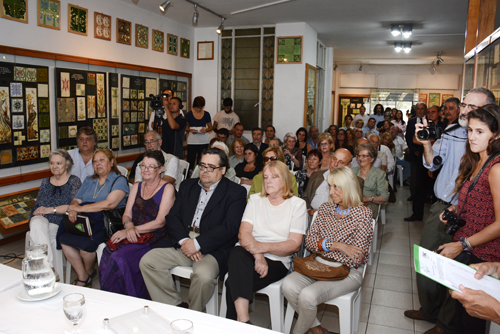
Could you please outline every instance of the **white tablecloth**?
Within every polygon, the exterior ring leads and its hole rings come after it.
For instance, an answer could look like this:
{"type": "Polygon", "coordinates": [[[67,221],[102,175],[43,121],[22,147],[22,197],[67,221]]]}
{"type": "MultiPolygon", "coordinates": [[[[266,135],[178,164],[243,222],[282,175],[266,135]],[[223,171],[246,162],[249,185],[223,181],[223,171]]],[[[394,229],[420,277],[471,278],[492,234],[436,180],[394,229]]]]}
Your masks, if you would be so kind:
{"type": "Polygon", "coordinates": [[[22,282],[22,273],[20,270],[1,264],[0,265],[0,292],[2,292],[8,290],[17,286],[22,282]]]}
{"type": "Polygon", "coordinates": [[[62,285],[62,290],[58,295],[42,301],[28,302],[19,300],[16,296],[22,286],[0,293],[0,333],[12,334],[17,333],[35,333],[39,334],[46,333],[62,333],[71,330],[71,326],[64,316],[62,306],[62,300],[65,295],[71,293],[84,293],[86,301],[86,315],[81,323],[79,333],[84,334],[112,333],[112,331],[103,329],[103,319],[115,317],[142,308],[147,305],[154,311],[170,321],[177,319],[190,319],[194,324],[194,334],[236,334],[250,333],[254,334],[277,333],[270,330],[214,316],[208,314],[146,300],[98,290],[57,283],[62,285]]]}

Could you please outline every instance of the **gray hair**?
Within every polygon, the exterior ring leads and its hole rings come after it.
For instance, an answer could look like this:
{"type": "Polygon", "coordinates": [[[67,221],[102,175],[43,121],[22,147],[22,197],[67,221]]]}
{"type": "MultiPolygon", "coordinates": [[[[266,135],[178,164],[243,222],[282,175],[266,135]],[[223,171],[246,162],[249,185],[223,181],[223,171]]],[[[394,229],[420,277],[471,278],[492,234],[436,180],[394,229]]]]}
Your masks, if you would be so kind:
{"type": "Polygon", "coordinates": [[[229,150],[227,146],[224,142],[220,141],[215,141],[212,145],[211,147],[214,148],[220,148],[222,150],[229,156],[229,150]]]}
{"type": "Polygon", "coordinates": [[[153,130],[148,130],[145,135],[149,134],[153,134],[156,138],[157,140],[161,140],[162,138],[161,136],[157,131],[153,130]]]}
{"type": "Polygon", "coordinates": [[[366,137],[369,141],[371,137],[375,136],[380,139],[380,138],[376,133],[369,131],[371,132],[366,133],[369,135],[366,137]]]}
{"type": "Polygon", "coordinates": [[[82,134],[84,134],[88,136],[92,136],[94,143],[94,145],[97,145],[98,141],[97,140],[97,135],[94,129],[90,126],[83,126],[85,127],[80,127],[77,132],[76,138],[78,139],[81,135],[82,134]]]}
{"type": "Polygon", "coordinates": [[[364,144],[358,145],[356,149],[355,150],[356,156],[358,156],[360,152],[366,150],[368,151],[368,155],[374,160],[377,158],[378,154],[378,152],[376,148],[372,145],[368,143],[366,143],[364,144]]]}
{"type": "Polygon", "coordinates": [[[496,99],[493,93],[489,90],[483,87],[477,87],[472,89],[467,93],[480,93],[486,95],[487,99],[486,104],[496,104],[496,99]]]}
{"type": "Polygon", "coordinates": [[[51,157],[57,155],[63,157],[65,161],[65,163],[67,167],[67,172],[69,173],[71,170],[74,164],[72,157],[69,154],[66,150],[62,149],[57,149],[53,151],[52,151],[49,156],[49,163],[51,157]]]}
{"type": "Polygon", "coordinates": [[[420,104],[423,104],[427,110],[427,104],[424,102],[419,102],[415,104],[415,107],[420,104]]]}
{"type": "Polygon", "coordinates": [[[293,138],[297,143],[297,138],[295,134],[291,132],[288,132],[284,137],[283,141],[285,144],[289,137],[290,139],[290,137],[293,138]]]}
{"type": "MultiPolygon", "coordinates": [[[[460,109],[460,101],[459,99],[455,97],[450,97],[452,98],[448,98],[444,103],[446,104],[447,103],[455,103],[457,111],[458,110],[460,109]]],[[[439,110],[439,107],[438,108],[439,110]]]]}

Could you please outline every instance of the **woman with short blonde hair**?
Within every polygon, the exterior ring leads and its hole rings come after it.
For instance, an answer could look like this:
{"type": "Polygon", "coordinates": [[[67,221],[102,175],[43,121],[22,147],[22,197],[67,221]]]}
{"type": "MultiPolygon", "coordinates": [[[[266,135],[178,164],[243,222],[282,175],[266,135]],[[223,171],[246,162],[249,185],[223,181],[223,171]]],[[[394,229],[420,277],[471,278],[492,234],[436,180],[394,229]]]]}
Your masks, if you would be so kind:
{"type": "Polygon", "coordinates": [[[323,156],[323,158],[321,164],[321,170],[325,170],[329,168],[330,162],[335,150],[335,142],[333,138],[330,134],[331,133],[324,132],[326,133],[321,133],[318,138],[318,147],[321,152],[323,156]]]}

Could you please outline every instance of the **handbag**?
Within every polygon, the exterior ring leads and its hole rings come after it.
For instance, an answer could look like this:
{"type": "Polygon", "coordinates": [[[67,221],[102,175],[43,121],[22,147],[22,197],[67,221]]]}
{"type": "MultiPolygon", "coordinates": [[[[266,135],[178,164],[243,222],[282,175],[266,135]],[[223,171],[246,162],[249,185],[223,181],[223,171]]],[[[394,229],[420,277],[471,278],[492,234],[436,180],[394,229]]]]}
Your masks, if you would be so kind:
{"type": "MultiPolygon", "coordinates": [[[[330,266],[317,261],[315,259],[318,254],[311,254],[306,257],[294,257],[293,261],[294,269],[297,272],[301,274],[320,281],[330,281],[341,280],[345,278],[349,275],[350,271],[349,267],[343,264],[338,267],[330,266]]],[[[331,259],[326,259],[329,261],[331,259]]]]}
{"type": "MultiPolygon", "coordinates": [[[[102,213],[104,225],[105,235],[105,241],[108,241],[113,234],[118,231],[124,228],[122,218],[125,210],[125,206],[121,208],[117,208],[109,210],[103,210],[102,213]]],[[[113,189],[114,184],[119,177],[125,177],[123,176],[118,176],[113,182],[111,186],[110,193],[113,189]]]]}
{"type": "MultiPolygon", "coordinates": [[[[118,245],[123,245],[130,244],[132,243],[127,240],[129,239],[124,239],[118,243],[114,243],[110,240],[109,239],[106,243],[109,247],[111,251],[115,251],[117,249],[118,245]]],[[[136,243],[134,244],[145,244],[155,235],[152,233],[144,233],[139,236],[136,243]]]]}

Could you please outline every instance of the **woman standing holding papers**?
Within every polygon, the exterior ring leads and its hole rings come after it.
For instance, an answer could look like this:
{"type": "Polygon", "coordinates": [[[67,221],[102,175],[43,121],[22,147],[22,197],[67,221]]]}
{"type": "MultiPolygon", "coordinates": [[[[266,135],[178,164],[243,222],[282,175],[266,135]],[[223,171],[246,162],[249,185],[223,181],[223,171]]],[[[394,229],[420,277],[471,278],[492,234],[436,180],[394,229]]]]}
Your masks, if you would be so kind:
{"type": "Polygon", "coordinates": [[[187,124],[186,133],[188,133],[187,144],[187,162],[189,162],[190,169],[194,171],[195,163],[199,163],[201,156],[201,152],[208,147],[210,140],[208,134],[213,128],[210,114],[204,110],[205,104],[205,99],[201,96],[197,96],[193,102],[193,109],[186,114],[186,118],[187,124]]]}

